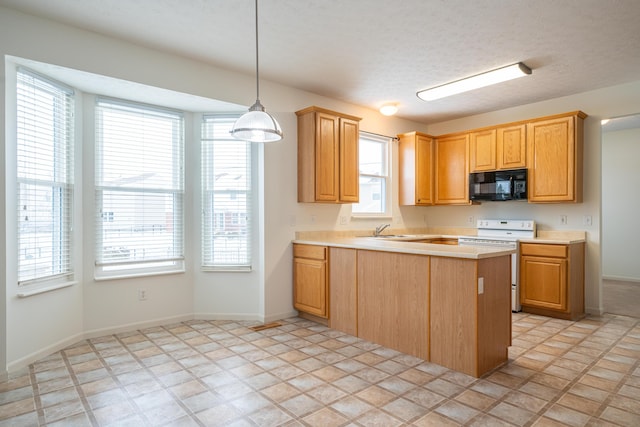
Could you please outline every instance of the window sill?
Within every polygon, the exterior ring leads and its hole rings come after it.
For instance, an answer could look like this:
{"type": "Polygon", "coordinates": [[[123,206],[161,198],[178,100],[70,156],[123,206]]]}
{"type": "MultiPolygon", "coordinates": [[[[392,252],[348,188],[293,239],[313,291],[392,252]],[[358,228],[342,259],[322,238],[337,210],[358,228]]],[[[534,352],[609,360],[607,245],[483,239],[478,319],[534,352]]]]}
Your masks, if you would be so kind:
{"type": "Polygon", "coordinates": [[[18,298],[25,298],[60,289],[72,286],[79,282],[73,281],[71,282],[67,282],[39,288],[26,291],[19,292],[16,294],[18,298]]]}
{"type": "Polygon", "coordinates": [[[108,275],[104,275],[100,276],[94,275],[94,280],[98,282],[103,281],[108,281],[115,280],[136,278],[149,277],[155,276],[177,274],[182,274],[186,272],[183,268],[179,270],[163,271],[150,272],[140,273],[128,273],[108,275]]]}

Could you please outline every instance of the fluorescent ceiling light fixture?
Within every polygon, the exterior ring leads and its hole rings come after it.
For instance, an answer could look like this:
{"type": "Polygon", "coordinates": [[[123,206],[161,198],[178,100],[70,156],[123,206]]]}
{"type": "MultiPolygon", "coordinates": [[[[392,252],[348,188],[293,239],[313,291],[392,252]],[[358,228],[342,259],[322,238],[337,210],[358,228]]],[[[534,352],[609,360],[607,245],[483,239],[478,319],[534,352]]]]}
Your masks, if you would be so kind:
{"type": "Polygon", "coordinates": [[[385,105],[381,106],[379,110],[381,114],[385,115],[386,116],[391,116],[397,113],[398,109],[397,105],[395,104],[383,104],[385,105]]]}
{"type": "Polygon", "coordinates": [[[532,74],[532,70],[524,64],[520,62],[514,64],[483,73],[428,89],[417,92],[417,96],[426,101],[430,101],[468,91],[502,82],[532,74]]]}

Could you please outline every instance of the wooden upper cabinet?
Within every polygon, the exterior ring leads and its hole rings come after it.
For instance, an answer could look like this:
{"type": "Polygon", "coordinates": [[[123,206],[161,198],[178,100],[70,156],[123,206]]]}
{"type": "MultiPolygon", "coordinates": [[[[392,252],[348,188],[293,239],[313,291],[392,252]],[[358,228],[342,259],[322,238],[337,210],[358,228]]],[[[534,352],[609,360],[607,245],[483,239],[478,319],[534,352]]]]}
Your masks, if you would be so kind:
{"type": "Polygon", "coordinates": [[[470,134],[470,172],[485,171],[491,171],[496,169],[496,129],[490,129],[471,133],[470,134]]]}
{"type": "Polygon", "coordinates": [[[359,124],[357,120],[342,117],[338,119],[340,128],[339,137],[339,201],[355,203],[359,202],[359,158],[358,154],[359,140],[359,124]]]}
{"type": "Polygon", "coordinates": [[[432,205],[434,201],[433,194],[433,152],[434,142],[431,136],[417,132],[411,132],[398,135],[399,141],[399,168],[400,172],[399,193],[399,205],[432,205]]]}
{"type": "Polygon", "coordinates": [[[526,124],[518,124],[515,125],[493,128],[470,133],[470,172],[477,172],[510,169],[526,168],[526,124]]]}
{"type": "Polygon", "coordinates": [[[359,118],[312,106],[296,112],[298,119],[298,202],[351,203],[357,203],[359,199],[359,161],[358,156],[359,134],[359,118]]]}
{"type": "Polygon", "coordinates": [[[496,169],[511,169],[526,168],[526,124],[518,124],[518,125],[499,127],[496,130],[497,139],[496,140],[496,169]]]}
{"type": "Polygon", "coordinates": [[[468,190],[468,170],[469,134],[460,134],[435,139],[434,163],[435,169],[435,204],[469,204],[468,190]]]}
{"type": "Polygon", "coordinates": [[[576,112],[566,116],[559,116],[534,121],[527,124],[527,132],[528,152],[527,156],[529,173],[528,180],[528,196],[529,202],[582,202],[583,128],[583,119],[587,116],[581,112],[576,112]]]}

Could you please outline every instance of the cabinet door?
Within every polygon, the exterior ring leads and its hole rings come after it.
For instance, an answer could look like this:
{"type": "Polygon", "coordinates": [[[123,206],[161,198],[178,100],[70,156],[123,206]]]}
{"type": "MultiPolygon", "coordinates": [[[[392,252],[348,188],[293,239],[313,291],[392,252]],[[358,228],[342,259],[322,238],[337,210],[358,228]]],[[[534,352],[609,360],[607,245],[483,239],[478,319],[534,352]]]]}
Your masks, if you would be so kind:
{"type": "Polygon", "coordinates": [[[359,160],[358,156],[359,136],[359,124],[357,121],[344,118],[340,118],[339,151],[339,202],[357,203],[359,200],[359,160]]]}
{"type": "Polygon", "coordinates": [[[357,302],[356,249],[335,248],[335,247],[330,248],[329,263],[329,308],[330,312],[329,319],[329,326],[333,329],[344,332],[357,337],[357,302]]]}
{"type": "Polygon", "coordinates": [[[435,194],[435,204],[469,204],[468,191],[468,134],[449,137],[436,139],[435,148],[435,167],[436,171],[435,194]]]}
{"type": "Polygon", "coordinates": [[[534,307],[562,311],[567,311],[567,260],[563,258],[554,258],[530,256],[523,255],[520,259],[520,270],[521,304],[534,307]]]}
{"type": "Polygon", "coordinates": [[[526,167],[526,127],[524,124],[513,126],[497,128],[497,143],[496,147],[497,161],[496,165],[498,169],[514,169],[526,167]]]}
{"type": "Polygon", "coordinates": [[[338,164],[339,148],[339,121],[337,117],[329,114],[318,112],[316,118],[315,171],[316,171],[315,184],[316,201],[337,201],[338,197],[339,163],[338,164]]]}
{"type": "Polygon", "coordinates": [[[433,142],[433,138],[425,134],[421,134],[416,132],[412,132],[398,135],[399,141],[398,149],[399,159],[399,204],[404,206],[407,205],[429,205],[433,204],[433,142]]]}
{"type": "Polygon", "coordinates": [[[575,190],[576,180],[576,163],[577,159],[574,129],[575,117],[571,116],[530,123],[527,126],[529,172],[528,185],[528,197],[530,202],[545,202],[574,201],[576,196],[575,190]]]}
{"type": "Polygon", "coordinates": [[[488,171],[496,169],[496,130],[494,129],[477,132],[470,133],[470,171],[488,171]]]}
{"type": "Polygon", "coordinates": [[[415,178],[416,184],[415,193],[416,201],[416,205],[429,205],[433,204],[433,170],[432,166],[433,156],[433,139],[422,135],[416,135],[416,169],[415,178]]]}
{"type": "Polygon", "coordinates": [[[322,260],[301,258],[294,258],[294,270],[293,274],[294,284],[294,307],[301,311],[322,317],[327,317],[327,286],[326,261],[322,260]]]}

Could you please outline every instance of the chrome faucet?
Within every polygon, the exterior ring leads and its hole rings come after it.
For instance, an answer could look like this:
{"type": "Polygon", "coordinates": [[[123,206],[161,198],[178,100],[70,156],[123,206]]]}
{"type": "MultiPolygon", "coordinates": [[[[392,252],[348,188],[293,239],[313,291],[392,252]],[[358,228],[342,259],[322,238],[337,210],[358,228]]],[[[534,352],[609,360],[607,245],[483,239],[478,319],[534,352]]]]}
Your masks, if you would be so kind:
{"type": "Polygon", "coordinates": [[[374,232],[374,236],[379,236],[386,228],[390,227],[391,224],[383,224],[381,225],[376,227],[374,232]]]}

